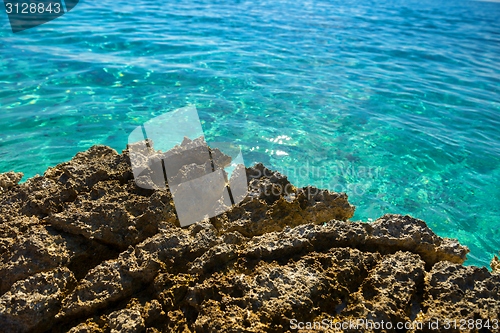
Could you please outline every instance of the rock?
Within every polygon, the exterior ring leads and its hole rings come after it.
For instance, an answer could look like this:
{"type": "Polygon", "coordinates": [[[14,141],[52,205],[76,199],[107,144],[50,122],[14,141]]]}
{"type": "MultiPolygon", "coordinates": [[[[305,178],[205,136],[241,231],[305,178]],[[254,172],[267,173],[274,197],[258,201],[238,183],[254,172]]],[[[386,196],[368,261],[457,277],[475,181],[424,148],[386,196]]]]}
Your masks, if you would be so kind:
{"type": "Polygon", "coordinates": [[[291,318],[298,318],[303,321],[312,321],[326,311],[330,312],[343,309],[351,293],[355,292],[358,287],[379,258],[377,254],[365,254],[360,250],[342,249],[332,249],[325,253],[311,252],[296,262],[292,260],[285,264],[263,261],[256,263],[239,264],[240,268],[235,271],[229,270],[227,274],[218,273],[214,274],[204,281],[189,288],[185,298],[186,306],[190,306],[198,314],[194,326],[195,331],[211,332],[220,331],[239,331],[260,332],[272,330],[281,331],[289,329],[291,318]]]}
{"type": "MultiPolygon", "coordinates": [[[[35,217],[29,217],[23,216],[14,218],[11,220],[2,220],[2,217],[6,215],[0,214],[0,255],[3,256],[5,252],[8,252],[10,247],[15,244],[22,235],[29,235],[31,228],[39,225],[40,223],[39,219],[35,217]]],[[[6,206],[3,207],[5,210],[6,206]]]]}
{"type": "Polygon", "coordinates": [[[464,263],[469,249],[461,245],[455,240],[439,237],[427,227],[424,221],[407,216],[387,214],[370,224],[372,228],[371,236],[374,243],[378,244],[380,248],[384,248],[388,250],[392,248],[408,250],[420,254],[426,263],[430,266],[439,261],[445,260],[457,263],[464,263]]]}
{"type": "Polygon", "coordinates": [[[104,181],[94,185],[89,197],[79,197],[73,202],[67,204],[64,211],[50,215],[47,220],[53,227],[65,232],[81,235],[89,239],[97,240],[123,250],[128,247],[156,234],[161,223],[176,223],[175,211],[171,201],[171,195],[165,191],[159,191],[148,197],[142,196],[129,191],[129,187],[135,185],[129,184],[123,186],[117,181],[104,181]]]}
{"type": "MultiPolygon", "coordinates": [[[[469,250],[454,240],[438,237],[423,221],[407,216],[387,214],[372,223],[350,222],[355,210],[345,195],[311,187],[295,188],[285,176],[261,165],[234,171],[247,173],[249,195],[240,203],[218,216],[181,228],[168,186],[156,190],[139,188],[133,180],[128,149],[121,154],[105,146],[96,146],[20,185],[14,178],[7,190],[0,191],[0,328],[9,332],[93,332],[289,332],[297,322],[338,323],[364,318],[394,322],[417,321],[428,324],[435,320],[498,319],[500,300],[499,274],[493,274],[484,268],[462,266],[469,250]]],[[[170,153],[134,151],[145,166],[142,181],[152,182],[147,154],[180,156],[188,149],[193,164],[179,169],[178,179],[210,172],[205,159],[198,156],[198,141],[186,139],[170,153]]],[[[227,157],[218,150],[211,150],[215,163],[227,163],[227,157]]],[[[491,265],[494,272],[498,272],[499,262],[495,256],[491,265]]],[[[371,328],[363,328],[362,332],[376,332],[371,328]]],[[[354,328],[345,332],[360,332],[354,328]]]]}
{"type": "Polygon", "coordinates": [[[60,304],[65,292],[74,287],[75,281],[74,277],[71,271],[65,267],[60,267],[50,271],[37,273],[23,280],[17,282],[4,294],[0,298],[0,322],[3,331],[12,333],[19,332],[43,332],[53,324],[55,315],[57,314],[60,308],[60,304]]]}
{"type": "Polygon", "coordinates": [[[100,327],[97,323],[89,321],[90,322],[78,324],[79,325],[75,326],[68,331],[68,333],[104,333],[105,331],[104,329],[100,327]]]}
{"type": "Polygon", "coordinates": [[[16,241],[8,247],[7,251],[3,253],[0,263],[0,275],[2,278],[0,281],[0,293],[4,293],[11,287],[14,282],[28,277],[37,273],[62,266],[67,266],[73,254],[69,250],[64,238],[59,235],[51,234],[43,225],[37,225],[30,229],[29,232],[21,234],[17,237],[16,241]]]}
{"type": "Polygon", "coordinates": [[[420,255],[429,268],[438,261],[446,260],[459,263],[463,263],[469,250],[452,240],[440,238],[429,229],[424,222],[407,216],[395,215],[386,215],[371,224],[339,221],[330,221],[320,225],[305,224],[294,228],[287,228],[279,233],[268,233],[262,236],[254,237],[248,243],[245,249],[245,255],[249,257],[266,258],[272,255],[273,259],[286,255],[297,254],[304,251],[328,249],[333,246],[344,246],[383,253],[394,253],[400,250],[406,250],[420,255]]]}
{"type": "MultiPolygon", "coordinates": [[[[419,289],[423,286],[425,273],[424,263],[419,256],[409,252],[404,252],[398,251],[397,253],[385,256],[376,265],[368,274],[362,283],[358,291],[354,292],[341,315],[344,321],[352,320],[355,321],[360,318],[366,319],[374,322],[381,323],[382,321],[394,323],[401,322],[411,322],[415,315],[421,310],[418,297],[419,289]]],[[[369,328],[364,331],[371,331],[369,328]]]]}
{"type": "Polygon", "coordinates": [[[141,315],[140,311],[136,309],[122,309],[116,311],[112,313],[108,316],[108,324],[111,330],[111,333],[140,333],[145,331],[145,325],[144,320],[141,315]]]}
{"type": "Polygon", "coordinates": [[[493,258],[490,265],[493,272],[493,273],[500,274],[500,261],[498,257],[497,256],[493,256],[495,257],[493,258]]]}
{"type": "Polygon", "coordinates": [[[4,173],[0,174],[0,192],[6,191],[10,189],[12,187],[16,186],[23,177],[25,175],[21,172],[16,173],[11,171],[11,172],[4,173]]]}
{"type": "Polygon", "coordinates": [[[59,267],[70,267],[77,278],[85,274],[88,269],[115,252],[93,241],[87,240],[85,238],[69,234],[61,234],[49,226],[42,224],[37,217],[22,217],[8,223],[0,224],[0,228],[3,232],[0,241],[2,245],[0,253],[0,294],[5,292],[17,281],[28,277],[39,272],[45,271],[59,267]]]}
{"type": "Polygon", "coordinates": [[[9,210],[2,206],[8,202],[2,202],[0,209],[5,209],[5,215],[15,217],[20,215],[35,216],[42,218],[63,211],[68,204],[76,200],[78,195],[85,193],[87,197],[95,184],[107,180],[117,180],[123,184],[134,177],[130,169],[130,162],[127,154],[120,155],[111,148],[104,146],[94,146],[87,151],[77,154],[71,161],[60,164],[54,168],[49,168],[42,177],[39,176],[29,179],[24,183],[10,189],[8,201],[9,210]]]}

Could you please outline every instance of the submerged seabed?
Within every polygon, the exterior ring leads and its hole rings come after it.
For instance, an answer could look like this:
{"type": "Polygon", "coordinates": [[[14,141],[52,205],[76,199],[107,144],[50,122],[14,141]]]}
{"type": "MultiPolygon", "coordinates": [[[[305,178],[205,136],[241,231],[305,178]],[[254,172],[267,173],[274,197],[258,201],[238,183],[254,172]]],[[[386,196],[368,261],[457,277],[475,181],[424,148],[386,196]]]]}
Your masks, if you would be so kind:
{"type": "Polygon", "coordinates": [[[379,1],[372,3],[357,1],[246,1],[229,2],[208,0],[163,2],[105,0],[97,3],[81,3],[69,13],[51,23],[17,34],[11,34],[6,15],[0,15],[0,172],[20,170],[30,177],[98,143],[122,150],[132,129],[149,119],[166,111],[193,103],[198,109],[208,141],[231,141],[241,144],[247,166],[259,161],[288,175],[293,183],[347,192],[351,202],[357,206],[354,219],[369,220],[387,213],[410,214],[425,221],[441,236],[453,237],[471,248],[469,264],[486,265],[500,248],[500,216],[499,212],[500,148],[500,71],[498,67],[500,52],[500,4],[492,2],[462,1],[379,1]]]}

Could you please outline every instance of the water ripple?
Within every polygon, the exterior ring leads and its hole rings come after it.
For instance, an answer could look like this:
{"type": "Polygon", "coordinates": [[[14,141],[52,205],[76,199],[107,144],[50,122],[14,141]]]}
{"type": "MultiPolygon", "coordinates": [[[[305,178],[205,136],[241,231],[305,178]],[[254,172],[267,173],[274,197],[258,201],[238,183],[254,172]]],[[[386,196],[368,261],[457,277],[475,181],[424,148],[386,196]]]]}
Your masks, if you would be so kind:
{"type": "Polygon", "coordinates": [[[357,205],[356,218],[366,220],[390,212],[408,214],[424,219],[442,236],[455,237],[473,249],[470,263],[485,264],[500,247],[499,183],[500,179],[500,70],[500,3],[461,0],[456,2],[417,0],[364,2],[357,0],[339,1],[199,0],[159,2],[120,0],[82,2],[69,13],[45,25],[16,34],[11,33],[5,16],[0,16],[0,127],[0,172],[15,169],[31,176],[70,158],[76,153],[98,143],[124,149],[129,132],[141,123],[167,110],[193,104],[197,105],[208,140],[235,141],[242,145],[247,164],[263,162],[286,173],[299,185],[313,184],[347,192],[352,202],[357,205]]]}

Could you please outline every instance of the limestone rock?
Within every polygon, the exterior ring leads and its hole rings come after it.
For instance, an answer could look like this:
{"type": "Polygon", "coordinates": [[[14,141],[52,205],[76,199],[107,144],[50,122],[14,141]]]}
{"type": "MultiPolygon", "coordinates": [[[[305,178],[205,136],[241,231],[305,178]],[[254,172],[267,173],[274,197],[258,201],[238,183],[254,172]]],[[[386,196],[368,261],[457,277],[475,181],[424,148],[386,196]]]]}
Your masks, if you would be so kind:
{"type": "MultiPolygon", "coordinates": [[[[461,266],[469,250],[454,240],[438,237],[423,221],[407,216],[387,214],[372,223],[350,222],[355,210],[346,195],[309,187],[297,188],[288,181],[287,177],[260,164],[237,172],[247,172],[249,196],[227,212],[184,228],[180,227],[169,188],[155,190],[139,188],[133,180],[128,149],[121,154],[105,146],[96,146],[22,184],[17,184],[19,176],[1,176],[0,205],[0,330],[8,332],[60,332],[83,333],[140,332],[290,332],[294,322],[336,323],[365,318],[375,321],[418,321],[428,324],[437,319],[497,319],[500,312],[500,276],[483,268],[461,266]]],[[[194,165],[180,169],[179,177],[210,172],[205,159],[198,156],[197,141],[187,139],[170,153],[177,156],[188,150],[194,165]]],[[[227,157],[218,150],[212,150],[215,163],[227,163],[227,157]]],[[[491,265],[494,272],[499,270],[498,258],[494,258],[491,265]]],[[[374,332],[378,330],[367,328],[345,332],[374,332]]],[[[146,166],[148,152],[133,152],[142,155],[146,166]]]]}
{"type": "Polygon", "coordinates": [[[20,332],[43,332],[53,324],[55,316],[60,308],[60,303],[66,291],[74,287],[75,281],[74,277],[71,271],[63,266],[50,271],[37,273],[23,280],[16,282],[11,289],[0,297],[0,320],[2,331],[11,333],[20,332]]]}
{"type": "Polygon", "coordinates": [[[17,173],[11,171],[11,172],[4,173],[0,174],[0,192],[5,191],[16,185],[17,185],[24,175],[21,171],[17,173]]]}
{"type": "MultiPolygon", "coordinates": [[[[443,323],[447,320],[454,320],[458,323],[462,321],[466,322],[470,321],[481,320],[484,324],[487,320],[491,323],[495,321],[500,323],[500,275],[496,274],[492,275],[486,268],[470,267],[466,267],[446,261],[443,261],[436,264],[428,274],[427,272],[423,307],[428,310],[420,316],[423,322],[439,321],[443,323]]],[[[457,328],[449,331],[453,332],[461,332],[459,324],[457,328]]]]}
{"type": "Polygon", "coordinates": [[[0,266],[0,275],[2,278],[0,281],[0,293],[6,292],[14,282],[28,277],[42,271],[56,268],[60,266],[67,266],[72,256],[67,247],[63,238],[59,235],[52,234],[41,224],[30,229],[28,233],[21,234],[16,240],[1,257],[0,266]]]}
{"type": "Polygon", "coordinates": [[[498,257],[496,256],[495,255],[491,262],[490,266],[491,266],[493,272],[499,274],[500,274],[500,261],[498,257]]]}
{"type": "Polygon", "coordinates": [[[123,309],[115,311],[108,316],[109,324],[112,333],[140,333],[145,331],[145,325],[144,320],[141,315],[140,311],[135,309],[123,309]]]}

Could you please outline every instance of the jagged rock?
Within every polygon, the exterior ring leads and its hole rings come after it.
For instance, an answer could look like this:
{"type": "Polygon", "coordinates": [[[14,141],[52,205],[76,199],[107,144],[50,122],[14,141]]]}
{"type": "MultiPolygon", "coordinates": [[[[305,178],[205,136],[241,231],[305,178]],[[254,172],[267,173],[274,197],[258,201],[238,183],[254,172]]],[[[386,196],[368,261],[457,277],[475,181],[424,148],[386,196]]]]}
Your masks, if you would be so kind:
{"type": "Polygon", "coordinates": [[[9,249],[13,244],[17,242],[19,237],[23,235],[29,234],[29,230],[33,227],[37,226],[40,222],[38,218],[34,217],[29,217],[23,216],[15,218],[10,221],[2,220],[3,214],[0,214],[0,255],[4,256],[4,253],[9,251],[9,249]]]}
{"type": "MultiPolygon", "coordinates": [[[[493,328],[495,322],[500,323],[500,275],[496,274],[492,275],[486,268],[480,268],[471,266],[467,267],[445,261],[436,264],[426,276],[425,292],[423,305],[427,312],[422,312],[420,319],[425,323],[435,322],[438,321],[442,324],[449,320],[456,320],[457,326],[452,329],[446,330],[452,332],[463,332],[469,321],[474,321],[479,320],[483,323],[489,321],[493,328]],[[466,325],[462,325],[465,321],[466,325]]],[[[494,328],[492,332],[497,331],[494,328]]]]}
{"type": "Polygon", "coordinates": [[[370,225],[372,228],[371,236],[380,248],[384,248],[389,250],[392,248],[412,251],[417,253],[430,265],[445,260],[457,263],[464,263],[469,249],[459,244],[457,240],[445,238],[441,238],[434,234],[427,226],[424,221],[407,216],[388,214],[380,218],[370,225]]]}
{"type": "Polygon", "coordinates": [[[18,184],[21,179],[23,178],[24,174],[21,172],[16,173],[11,171],[11,172],[4,173],[0,174],[0,192],[6,191],[12,187],[18,184]]]}
{"type": "Polygon", "coordinates": [[[42,218],[65,210],[68,204],[76,200],[78,195],[85,193],[85,197],[90,199],[89,192],[96,183],[108,180],[117,180],[123,184],[134,177],[130,169],[130,162],[127,154],[120,155],[114,150],[105,146],[94,146],[87,151],[79,153],[70,161],[60,164],[54,168],[49,168],[43,176],[34,177],[19,185],[11,188],[8,194],[8,201],[4,201],[0,204],[0,208],[5,215],[3,219],[16,218],[20,215],[35,216],[42,218]]]}
{"type": "Polygon", "coordinates": [[[76,281],[71,271],[65,267],[60,267],[50,271],[37,273],[24,280],[19,281],[14,284],[11,289],[0,297],[0,322],[2,331],[11,333],[22,332],[42,332],[50,327],[54,319],[60,308],[60,304],[64,294],[69,289],[73,287],[76,281]]]}
{"type": "MultiPolygon", "coordinates": [[[[168,187],[156,190],[139,188],[133,180],[128,149],[119,154],[107,147],[96,146],[32,179],[0,191],[0,329],[9,332],[107,332],[282,332],[292,330],[293,322],[318,322],[335,323],[362,318],[378,321],[418,321],[428,324],[437,319],[497,319],[500,312],[500,274],[493,274],[484,268],[461,266],[469,250],[454,240],[442,238],[433,233],[423,221],[408,216],[386,215],[369,224],[349,221],[355,211],[345,195],[311,187],[295,188],[285,176],[259,165],[237,171],[247,173],[249,194],[242,202],[217,216],[181,229],[168,187]]],[[[189,149],[192,163],[189,167],[179,166],[179,179],[210,172],[206,160],[197,155],[198,140],[186,140],[171,152],[176,156],[189,149]]],[[[148,148],[148,152],[134,151],[143,156],[144,170],[142,181],[151,182],[148,156],[167,156],[148,148]]],[[[227,157],[218,150],[210,150],[215,163],[227,164],[227,157]]],[[[491,264],[493,271],[498,271],[499,263],[496,257],[491,264]]],[[[374,332],[378,330],[367,328],[351,332],[374,332]]]]}
{"type": "Polygon", "coordinates": [[[496,256],[495,255],[490,264],[490,265],[492,269],[493,273],[495,273],[500,274],[500,261],[498,257],[496,256]]]}
{"type": "Polygon", "coordinates": [[[254,237],[245,248],[246,256],[258,258],[266,258],[271,255],[273,259],[282,256],[309,250],[323,250],[335,246],[342,246],[362,249],[374,252],[387,253],[393,253],[399,250],[408,250],[420,255],[422,259],[430,266],[439,261],[444,260],[460,263],[465,261],[468,250],[453,240],[440,238],[429,229],[424,222],[407,216],[393,215],[388,214],[370,224],[356,222],[330,221],[321,225],[306,224],[293,228],[287,228],[279,233],[269,233],[259,237],[254,237]],[[394,229],[390,225],[394,223],[394,229]]]}
{"type": "Polygon", "coordinates": [[[4,231],[0,240],[2,246],[0,254],[0,294],[5,292],[17,281],[28,277],[36,273],[60,267],[70,267],[75,275],[79,277],[101,260],[106,258],[115,252],[99,244],[76,235],[66,234],[61,234],[51,227],[40,223],[39,219],[35,217],[22,217],[8,223],[0,224],[0,230],[4,231]]]}
{"type": "Polygon", "coordinates": [[[74,234],[80,234],[87,238],[97,240],[121,249],[126,248],[156,234],[161,223],[177,223],[175,212],[170,194],[165,191],[158,191],[148,197],[141,196],[127,189],[133,184],[120,185],[118,181],[104,181],[94,185],[89,197],[79,197],[73,202],[69,203],[63,212],[53,214],[45,219],[49,224],[62,231],[74,234]]]}
{"type": "Polygon", "coordinates": [[[51,234],[43,225],[39,225],[31,227],[29,232],[21,234],[16,239],[3,254],[0,261],[0,275],[2,278],[0,281],[0,293],[6,292],[12,285],[16,281],[26,278],[36,273],[56,268],[60,266],[67,266],[73,255],[68,249],[65,239],[59,235],[51,234]]]}
{"type": "Polygon", "coordinates": [[[144,320],[141,315],[140,311],[136,309],[122,309],[116,311],[112,313],[108,316],[108,324],[111,330],[111,333],[140,333],[145,331],[145,325],[144,320]]]}
{"type": "MultiPolygon", "coordinates": [[[[351,320],[355,321],[361,318],[380,323],[383,321],[392,323],[403,322],[410,322],[413,318],[420,310],[418,295],[419,289],[423,286],[425,273],[424,263],[419,256],[411,253],[398,251],[397,253],[385,256],[375,266],[361,284],[360,288],[351,296],[345,310],[340,313],[343,321],[351,320]]],[[[344,330],[347,332],[355,332],[358,330],[344,330]]],[[[372,330],[365,328],[365,332],[371,332],[372,330]]]]}
{"type": "Polygon", "coordinates": [[[105,331],[104,329],[100,327],[97,323],[90,321],[88,322],[79,324],[75,326],[68,331],[68,333],[104,333],[105,331]]]}
{"type": "Polygon", "coordinates": [[[288,329],[292,318],[312,321],[324,311],[335,313],[343,308],[345,302],[356,289],[376,263],[379,255],[345,248],[334,249],[324,253],[311,252],[297,261],[291,260],[285,264],[263,261],[255,263],[248,262],[235,264],[236,268],[225,273],[218,272],[189,288],[180,305],[198,314],[193,326],[195,332],[221,332],[240,331],[247,332],[284,331],[288,329]]]}

